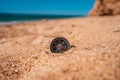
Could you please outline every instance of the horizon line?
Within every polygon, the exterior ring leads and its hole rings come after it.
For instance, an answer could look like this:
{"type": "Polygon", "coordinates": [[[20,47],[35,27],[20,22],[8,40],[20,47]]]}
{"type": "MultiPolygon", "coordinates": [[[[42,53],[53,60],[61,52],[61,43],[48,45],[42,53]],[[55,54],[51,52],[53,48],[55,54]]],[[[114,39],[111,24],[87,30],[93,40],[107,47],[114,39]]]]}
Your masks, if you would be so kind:
{"type": "Polygon", "coordinates": [[[67,16],[65,15],[70,16],[86,16],[87,14],[74,13],[73,14],[67,13],[29,13],[25,12],[27,13],[19,12],[0,12],[0,14],[14,14],[27,15],[63,15],[67,16]]]}

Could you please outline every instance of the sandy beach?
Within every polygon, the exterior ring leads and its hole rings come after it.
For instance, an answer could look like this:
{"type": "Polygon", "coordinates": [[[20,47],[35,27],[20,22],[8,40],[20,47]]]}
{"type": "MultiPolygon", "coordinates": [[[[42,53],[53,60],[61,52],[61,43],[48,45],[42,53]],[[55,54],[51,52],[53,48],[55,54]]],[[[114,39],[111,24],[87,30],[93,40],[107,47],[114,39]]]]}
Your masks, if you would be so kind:
{"type": "Polygon", "coordinates": [[[120,80],[120,16],[106,16],[104,17],[94,17],[74,18],[68,19],[52,20],[48,20],[25,22],[16,23],[12,24],[0,25],[0,80],[120,80]],[[60,54],[54,53],[54,54],[50,52],[50,43],[55,37],[59,37],[60,36],[64,37],[69,40],[70,44],[74,46],[69,50],[64,53],[60,54]]]}

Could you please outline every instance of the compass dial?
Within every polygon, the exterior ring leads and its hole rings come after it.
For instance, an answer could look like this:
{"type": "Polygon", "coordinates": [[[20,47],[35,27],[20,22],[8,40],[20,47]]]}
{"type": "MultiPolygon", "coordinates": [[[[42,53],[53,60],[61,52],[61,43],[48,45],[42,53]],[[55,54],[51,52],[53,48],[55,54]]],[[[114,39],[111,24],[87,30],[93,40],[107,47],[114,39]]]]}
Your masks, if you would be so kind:
{"type": "Polygon", "coordinates": [[[50,49],[52,53],[62,53],[70,49],[70,44],[68,40],[63,37],[55,37],[57,38],[53,39],[50,45],[50,49]]]}

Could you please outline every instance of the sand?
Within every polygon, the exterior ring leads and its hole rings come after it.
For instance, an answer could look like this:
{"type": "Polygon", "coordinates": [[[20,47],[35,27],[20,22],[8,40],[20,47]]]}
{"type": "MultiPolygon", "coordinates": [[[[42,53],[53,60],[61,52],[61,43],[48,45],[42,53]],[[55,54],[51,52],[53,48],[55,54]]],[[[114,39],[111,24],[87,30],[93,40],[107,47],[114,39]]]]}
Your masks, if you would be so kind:
{"type": "Polygon", "coordinates": [[[120,80],[120,16],[108,16],[104,17],[96,17],[74,18],[69,19],[51,20],[45,20],[39,21],[23,22],[3,25],[2,23],[0,26],[0,80],[120,80]],[[64,37],[69,40],[70,44],[76,46],[74,47],[73,47],[68,51],[62,54],[55,54],[51,53],[49,48],[50,44],[50,43],[54,38],[60,36],[64,37]]]}

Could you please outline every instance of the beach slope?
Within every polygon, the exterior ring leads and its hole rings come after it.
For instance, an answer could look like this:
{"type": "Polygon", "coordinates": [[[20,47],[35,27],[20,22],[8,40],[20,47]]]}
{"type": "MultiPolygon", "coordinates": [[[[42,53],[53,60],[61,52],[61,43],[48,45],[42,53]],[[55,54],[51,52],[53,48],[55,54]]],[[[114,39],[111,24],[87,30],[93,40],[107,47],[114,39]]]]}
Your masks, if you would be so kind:
{"type": "Polygon", "coordinates": [[[68,19],[52,20],[48,20],[25,22],[16,23],[12,24],[0,25],[0,80],[120,80],[120,16],[106,16],[104,17],[94,17],[76,18],[68,19]],[[49,48],[50,44],[50,43],[54,38],[60,36],[64,37],[69,40],[72,47],[70,50],[62,54],[55,54],[51,53],[49,48]]]}

